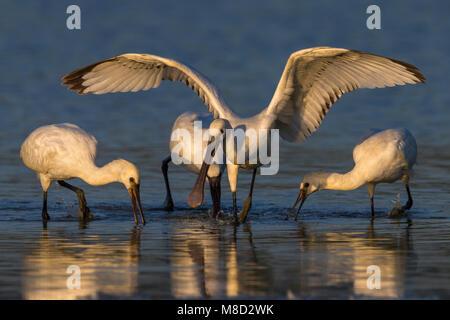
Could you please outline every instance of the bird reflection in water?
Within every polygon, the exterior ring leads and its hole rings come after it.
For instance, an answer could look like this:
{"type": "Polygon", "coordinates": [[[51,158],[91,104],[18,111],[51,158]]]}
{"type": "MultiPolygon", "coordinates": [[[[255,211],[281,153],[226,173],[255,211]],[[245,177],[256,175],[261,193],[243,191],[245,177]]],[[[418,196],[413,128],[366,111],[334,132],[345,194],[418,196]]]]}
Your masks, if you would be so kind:
{"type": "Polygon", "coordinates": [[[105,235],[82,228],[78,231],[69,228],[43,230],[40,240],[31,244],[24,258],[23,297],[27,299],[77,299],[150,297],[155,298],[246,298],[263,297],[286,298],[400,298],[408,296],[407,275],[416,272],[418,258],[413,247],[411,222],[406,224],[404,220],[380,219],[369,221],[365,220],[356,227],[353,219],[346,224],[344,219],[340,219],[341,224],[330,223],[328,219],[320,224],[304,221],[294,225],[252,224],[246,223],[240,226],[222,225],[208,219],[189,218],[173,223],[165,232],[156,221],[154,229],[145,228],[145,242],[141,242],[141,229],[135,228],[124,236],[119,233],[105,235]],[[81,269],[81,290],[68,290],[66,284],[69,276],[66,272],[69,265],[78,265],[81,269]],[[378,265],[381,270],[381,289],[367,289],[368,276],[367,267],[371,265],[378,265]]]}
{"type": "Polygon", "coordinates": [[[397,237],[382,234],[382,225],[377,230],[372,218],[366,232],[326,232],[322,234],[305,233],[305,225],[301,224],[301,234],[306,237],[300,244],[300,253],[303,257],[300,261],[299,271],[300,283],[294,297],[327,297],[331,296],[345,298],[353,297],[358,298],[400,298],[405,296],[405,285],[406,273],[415,271],[417,267],[417,257],[414,252],[412,239],[410,235],[410,220],[405,228],[403,222],[397,221],[392,223],[398,224],[400,229],[397,237]],[[367,281],[371,273],[367,273],[367,268],[372,265],[379,266],[381,273],[381,289],[368,288],[367,281]]]}
{"type": "Polygon", "coordinates": [[[173,254],[170,262],[172,267],[171,276],[171,291],[173,298],[207,298],[249,296],[262,296],[267,290],[266,274],[269,266],[258,261],[253,243],[250,225],[244,224],[243,229],[243,234],[248,235],[247,239],[239,239],[239,251],[238,248],[237,229],[234,225],[231,234],[231,228],[216,228],[209,226],[205,228],[199,225],[197,229],[191,225],[173,230],[172,237],[172,244],[173,254]]]}
{"type": "Polygon", "coordinates": [[[135,226],[128,241],[122,241],[115,239],[104,239],[104,236],[92,235],[86,235],[82,229],[86,226],[80,225],[80,233],[78,237],[72,234],[65,236],[66,230],[51,230],[43,229],[42,235],[37,243],[24,258],[24,270],[22,284],[22,294],[24,299],[93,299],[113,297],[129,297],[136,293],[138,282],[138,269],[140,245],[140,228],[135,226]],[[72,265],[79,266],[81,273],[80,289],[69,289],[66,282],[72,273],[66,273],[67,268],[72,265]]]}

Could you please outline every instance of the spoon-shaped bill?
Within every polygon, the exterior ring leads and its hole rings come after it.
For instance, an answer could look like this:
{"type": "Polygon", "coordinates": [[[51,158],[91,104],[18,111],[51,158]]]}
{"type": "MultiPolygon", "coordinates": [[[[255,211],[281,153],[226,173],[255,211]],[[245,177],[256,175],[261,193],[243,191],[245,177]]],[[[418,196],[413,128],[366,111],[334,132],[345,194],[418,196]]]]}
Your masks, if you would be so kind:
{"type": "Polygon", "coordinates": [[[288,220],[290,216],[296,207],[299,202],[301,201],[300,205],[294,217],[295,222],[297,219],[297,217],[307,197],[306,192],[304,189],[301,189],[298,196],[296,201],[295,202],[295,203],[286,217],[285,220],[288,220]]]}
{"type": "Polygon", "coordinates": [[[211,161],[215,154],[215,148],[214,143],[215,139],[213,135],[208,142],[207,148],[203,162],[198,176],[194,186],[188,196],[187,201],[188,205],[192,208],[196,208],[202,204],[204,199],[204,185],[206,178],[207,174],[211,161]]]}
{"type": "Polygon", "coordinates": [[[137,210],[136,207],[138,207],[141,220],[143,226],[146,222],[144,217],[140,199],[140,185],[135,183],[132,183],[130,188],[128,190],[130,197],[132,205],[135,223],[138,224],[137,214],[137,210]]]}

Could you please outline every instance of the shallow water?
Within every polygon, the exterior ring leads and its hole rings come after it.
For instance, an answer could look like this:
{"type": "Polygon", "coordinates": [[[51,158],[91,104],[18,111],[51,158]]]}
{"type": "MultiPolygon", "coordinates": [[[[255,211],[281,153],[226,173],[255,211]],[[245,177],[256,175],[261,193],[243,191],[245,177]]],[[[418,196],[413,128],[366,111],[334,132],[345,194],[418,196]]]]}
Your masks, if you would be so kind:
{"type": "MultiPolygon", "coordinates": [[[[247,2],[243,4],[201,2],[188,7],[169,1],[101,5],[78,0],[82,13],[82,30],[70,31],[65,28],[65,5],[34,1],[20,5],[8,0],[2,3],[0,26],[0,70],[3,76],[0,80],[0,169],[0,298],[47,299],[112,298],[308,298],[342,299],[377,298],[416,298],[437,299],[450,297],[450,216],[448,208],[450,144],[448,76],[449,3],[437,0],[431,4],[411,0],[407,6],[388,3],[382,5],[382,31],[369,31],[365,26],[367,1],[350,1],[345,7],[332,1],[288,2],[247,2]],[[209,195],[200,210],[188,209],[185,200],[196,176],[172,165],[169,170],[176,211],[168,214],[161,209],[165,194],[160,164],[167,154],[172,122],[184,111],[206,111],[200,100],[181,84],[168,83],[150,92],[93,96],[78,96],[59,85],[61,76],[79,67],[117,54],[129,52],[149,52],[178,59],[194,66],[217,84],[231,107],[243,116],[252,115],[268,104],[289,54],[293,51],[318,45],[325,45],[359,49],[403,60],[417,65],[427,78],[427,84],[376,90],[362,90],[346,95],[333,106],[317,133],[301,146],[282,142],[280,148],[280,170],[277,176],[257,176],[253,204],[248,223],[235,228],[229,222],[231,199],[226,178],[222,184],[224,219],[216,222],[208,217],[209,195]],[[40,186],[33,173],[23,165],[19,157],[20,144],[34,128],[48,123],[75,122],[99,140],[97,164],[101,165],[120,156],[137,164],[142,176],[141,195],[148,224],[134,229],[127,191],[119,183],[94,188],[77,179],[72,183],[83,188],[95,219],[87,224],[78,223],[76,196],[54,184],[49,192],[49,213],[52,219],[44,229],[40,216],[42,202],[40,186]],[[402,202],[407,198],[401,182],[377,186],[375,201],[376,217],[371,219],[366,188],[348,192],[323,191],[308,198],[298,222],[282,220],[295,199],[301,177],[309,171],[319,169],[343,172],[352,168],[352,148],[360,136],[370,127],[408,127],[417,139],[419,151],[416,173],[411,183],[414,205],[407,218],[389,219],[388,214],[399,194],[402,202]],[[67,290],[67,267],[77,264],[81,271],[81,289],[67,290]],[[378,265],[381,271],[381,289],[368,289],[366,284],[369,265],[378,265]]],[[[238,192],[239,204],[247,195],[251,172],[242,171],[238,192]]]]}

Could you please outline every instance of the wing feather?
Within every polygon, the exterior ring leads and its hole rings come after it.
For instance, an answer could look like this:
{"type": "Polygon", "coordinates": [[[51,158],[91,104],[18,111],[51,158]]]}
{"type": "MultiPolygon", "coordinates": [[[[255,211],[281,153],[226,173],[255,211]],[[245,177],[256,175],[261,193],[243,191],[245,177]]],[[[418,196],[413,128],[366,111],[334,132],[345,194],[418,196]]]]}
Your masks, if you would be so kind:
{"type": "Polygon", "coordinates": [[[280,129],[280,135],[285,139],[292,142],[299,142],[304,140],[317,130],[332,105],[345,93],[361,88],[380,88],[406,84],[425,83],[425,78],[415,66],[404,62],[359,51],[326,47],[318,47],[298,51],[292,54],[287,63],[274,95],[268,107],[263,111],[266,115],[270,115],[275,119],[274,127],[280,129]]]}
{"type": "Polygon", "coordinates": [[[103,94],[113,92],[134,92],[158,87],[162,80],[176,81],[183,82],[195,92],[202,100],[215,117],[227,118],[232,112],[226,105],[215,86],[205,77],[191,67],[173,60],[147,54],[124,54],[104,60],[103,60],[71,72],[62,78],[62,84],[68,86],[70,90],[73,90],[80,94],[103,94]]]}

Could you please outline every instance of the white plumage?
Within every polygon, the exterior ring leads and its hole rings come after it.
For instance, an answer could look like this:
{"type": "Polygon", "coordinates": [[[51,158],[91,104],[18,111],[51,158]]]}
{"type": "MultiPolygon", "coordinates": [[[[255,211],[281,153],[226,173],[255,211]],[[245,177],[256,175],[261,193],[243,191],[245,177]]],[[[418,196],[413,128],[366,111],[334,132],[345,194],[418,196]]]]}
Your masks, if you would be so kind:
{"type": "Polygon", "coordinates": [[[31,133],[24,142],[21,148],[20,155],[25,165],[38,173],[44,192],[48,189],[52,180],[65,180],[82,175],[84,172],[83,168],[87,168],[91,167],[96,156],[97,139],[73,124],[67,123],[44,126],[39,128],[31,133]]]}
{"type": "MultiPolygon", "coordinates": [[[[172,128],[170,147],[171,155],[167,156],[162,163],[162,170],[164,177],[166,189],[166,199],[164,205],[165,209],[170,211],[173,210],[173,201],[169,185],[168,174],[168,164],[172,161],[174,156],[178,157],[181,161],[180,165],[187,170],[196,174],[200,173],[204,155],[207,150],[208,144],[208,140],[203,138],[211,136],[210,129],[216,129],[220,131],[218,124],[224,125],[221,119],[216,120],[209,114],[203,114],[192,112],[185,112],[176,119],[172,128]],[[202,125],[200,138],[202,142],[196,146],[195,143],[194,122],[201,121],[202,125]],[[197,157],[200,161],[194,161],[197,157]]],[[[220,164],[212,163],[206,171],[206,176],[209,182],[213,204],[212,215],[215,218],[220,211],[220,184],[221,176],[225,168],[223,159],[220,164]]],[[[200,205],[203,201],[203,184],[198,192],[200,205]]]]}
{"type": "Polygon", "coordinates": [[[44,220],[48,220],[47,205],[47,191],[53,181],[57,181],[61,185],[77,193],[80,206],[80,217],[86,219],[89,213],[83,191],[63,181],[75,178],[80,178],[89,184],[97,186],[115,182],[123,183],[129,192],[132,203],[135,220],[137,222],[136,202],[139,208],[142,222],[145,223],[140,202],[139,187],[140,179],[138,170],[134,164],[122,159],[115,160],[100,168],[95,165],[97,139],[74,124],[64,123],[43,126],[33,131],[26,139],[22,145],[20,155],[25,165],[37,173],[44,192],[44,199],[42,215],[44,220]]]}
{"type": "Polygon", "coordinates": [[[312,172],[306,175],[300,185],[300,190],[299,195],[293,207],[287,217],[287,219],[301,200],[302,201],[294,218],[295,220],[306,198],[312,193],[322,190],[354,190],[366,184],[369,193],[372,215],[374,214],[373,198],[376,185],[380,183],[391,183],[401,179],[405,184],[408,195],[408,203],[400,209],[403,211],[412,207],[412,197],[409,188],[409,179],[416,161],[417,155],[417,146],[416,141],[412,134],[405,128],[400,129],[373,130],[367,135],[362,140],[353,150],[354,168],[350,171],[344,174],[334,173],[319,171],[312,172]]]}
{"type": "MultiPolygon", "coordinates": [[[[414,66],[400,61],[354,50],[325,47],[316,47],[295,52],[290,56],[272,99],[268,106],[255,116],[248,118],[240,118],[228,107],[216,88],[208,79],[193,68],[170,59],[147,54],[125,54],[107,59],[76,70],[63,78],[63,84],[81,94],[91,93],[98,94],[144,90],[158,87],[162,80],[181,81],[194,90],[202,99],[213,115],[227,120],[233,129],[239,127],[254,130],[259,134],[259,129],[279,129],[280,136],[290,142],[302,142],[316,131],[333,103],[345,93],[360,88],[378,88],[406,84],[423,83],[425,78],[414,66]]],[[[261,163],[255,165],[234,163],[236,159],[229,159],[232,163],[227,165],[228,177],[233,195],[234,211],[236,213],[236,187],[239,168],[252,169],[255,176],[256,169],[261,163]]],[[[241,213],[245,220],[251,201],[247,201],[241,213]]],[[[245,153],[249,153],[249,146],[245,144],[245,153]]],[[[251,200],[251,196],[246,200],[251,200]]]]}

